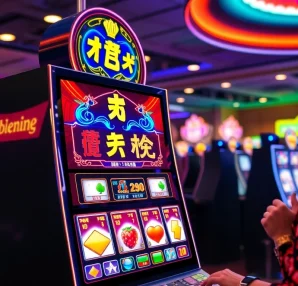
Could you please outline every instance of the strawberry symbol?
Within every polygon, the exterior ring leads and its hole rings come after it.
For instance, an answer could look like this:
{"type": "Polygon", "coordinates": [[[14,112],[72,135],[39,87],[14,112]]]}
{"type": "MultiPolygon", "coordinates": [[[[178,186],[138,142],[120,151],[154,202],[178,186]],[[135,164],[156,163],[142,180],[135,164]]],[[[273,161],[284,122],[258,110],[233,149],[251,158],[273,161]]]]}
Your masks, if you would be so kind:
{"type": "Polygon", "coordinates": [[[122,229],[121,237],[123,241],[123,242],[128,248],[133,249],[136,245],[138,238],[138,234],[135,228],[129,227],[127,227],[122,229]]]}

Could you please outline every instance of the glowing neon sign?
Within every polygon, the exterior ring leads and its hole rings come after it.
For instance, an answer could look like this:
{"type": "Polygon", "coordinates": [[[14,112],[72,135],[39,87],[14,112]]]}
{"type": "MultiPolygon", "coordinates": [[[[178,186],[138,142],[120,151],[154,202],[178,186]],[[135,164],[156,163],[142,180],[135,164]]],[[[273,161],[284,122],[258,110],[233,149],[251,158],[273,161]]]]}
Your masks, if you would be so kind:
{"type": "Polygon", "coordinates": [[[218,129],[218,132],[221,138],[227,142],[228,142],[228,147],[230,151],[234,153],[238,147],[238,143],[241,138],[243,133],[243,129],[239,124],[238,120],[235,119],[234,116],[229,116],[227,119],[222,122],[218,129]]]}
{"type": "Polygon", "coordinates": [[[84,11],[72,17],[66,18],[50,26],[46,31],[40,44],[39,53],[39,57],[40,65],[54,64],[61,66],[70,67],[76,70],[90,73],[105,77],[137,83],[145,84],[146,80],[146,64],[145,59],[140,42],[131,28],[120,16],[109,10],[101,8],[93,8],[84,11]]]}
{"type": "Polygon", "coordinates": [[[193,114],[185,121],[185,125],[183,125],[180,129],[180,134],[182,139],[191,144],[195,144],[201,141],[202,139],[210,134],[210,125],[207,123],[205,121],[202,117],[198,117],[197,115],[193,114]]]}
{"type": "Polygon", "coordinates": [[[230,116],[225,120],[224,120],[220,126],[219,125],[218,132],[219,134],[222,139],[227,142],[231,139],[233,138],[238,141],[241,139],[243,133],[243,129],[239,124],[238,120],[236,120],[234,116],[230,116]]]}
{"type": "Polygon", "coordinates": [[[100,88],[83,84],[63,80],[61,82],[63,115],[68,162],[70,168],[88,168],[92,167],[101,168],[145,168],[168,167],[168,163],[166,159],[169,154],[168,148],[165,144],[164,133],[161,111],[161,103],[160,98],[105,88],[100,88]],[[88,89],[89,95],[84,95],[88,89]]]}
{"type": "Polygon", "coordinates": [[[139,83],[145,83],[145,61],[141,46],[136,36],[128,24],[120,17],[114,13],[108,10],[100,8],[95,8],[82,13],[76,20],[73,25],[70,37],[70,52],[71,62],[74,69],[92,73],[101,76],[139,83]]]}

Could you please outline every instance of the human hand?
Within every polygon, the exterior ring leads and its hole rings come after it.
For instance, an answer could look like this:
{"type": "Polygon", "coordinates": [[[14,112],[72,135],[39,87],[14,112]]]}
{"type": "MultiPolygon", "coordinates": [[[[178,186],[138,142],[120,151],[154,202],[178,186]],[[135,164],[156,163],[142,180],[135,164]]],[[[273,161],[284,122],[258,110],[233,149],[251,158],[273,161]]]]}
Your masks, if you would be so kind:
{"type": "Polygon", "coordinates": [[[217,284],[221,286],[239,286],[241,281],[244,279],[244,276],[238,274],[228,269],[223,270],[212,274],[200,285],[205,286],[211,286],[215,284],[217,284]]]}
{"type": "Polygon", "coordinates": [[[296,194],[293,194],[291,198],[292,206],[292,210],[287,207],[282,201],[278,200],[274,200],[272,205],[269,206],[264,214],[264,216],[261,221],[261,223],[269,237],[275,240],[284,235],[291,235],[292,231],[291,225],[295,218],[295,216],[298,210],[298,203],[296,198],[296,194]]]}
{"type": "Polygon", "coordinates": [[[298,213],[298,203],[296,193],[293,193],[291,196],[292,211],[293,211],[295,215],[298,213]]]}

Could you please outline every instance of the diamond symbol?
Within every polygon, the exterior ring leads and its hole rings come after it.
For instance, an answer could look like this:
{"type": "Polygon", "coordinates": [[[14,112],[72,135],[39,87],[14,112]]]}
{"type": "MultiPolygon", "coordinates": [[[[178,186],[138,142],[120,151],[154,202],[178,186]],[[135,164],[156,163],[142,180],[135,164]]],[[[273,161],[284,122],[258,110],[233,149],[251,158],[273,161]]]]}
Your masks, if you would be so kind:
{"type": "Polygon", "coordinates": [[[85,266],[85,274],[87,279],[89,280],[93,280],[99,278],[101,278],[103,276],[101,267],[102,266],[98,263],[94,264],[85,266]]]}
{"type": "Polygon", "coordinates": [[[93,266],[92,267],[88,274],[95,278],[96,276],[97,278],[97,276],[100,271],[93,266]]]}
{"type": "Polygon", "coordinates": [[[102,255],[110,243],[111,242],[110,238],[95,230],[94,230],[84,243],[84,246],[90,250],[94,252],[100,256],[102,255]]]}

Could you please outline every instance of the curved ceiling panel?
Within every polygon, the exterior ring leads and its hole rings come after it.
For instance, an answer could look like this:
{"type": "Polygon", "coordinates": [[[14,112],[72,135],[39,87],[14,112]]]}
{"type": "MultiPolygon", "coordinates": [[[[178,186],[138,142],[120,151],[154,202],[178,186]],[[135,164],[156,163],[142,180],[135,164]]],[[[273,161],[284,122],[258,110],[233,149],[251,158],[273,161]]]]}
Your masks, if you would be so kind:
{"type": "MultiPolygon", "coordinates": [[[[281,7],[281,5],[275,6],[273,2],[277,3],[277,0],[254,0],[190,0],[185,9],[185,18],[187,26],[195,36],[213,45],[228,49],[250,53],[288,55],[298,54],[298,36],[297,32],[298,26],[298,17],[295,15],[279,14],[255,8],[251,5],[255,2],[264,3],[265,7],[270,7],[276,12],[280,10],[274,10],[274,7],[281,7]]],[[[283,6],[285,11],[296,11],[296,6],[283,6]]]]}

